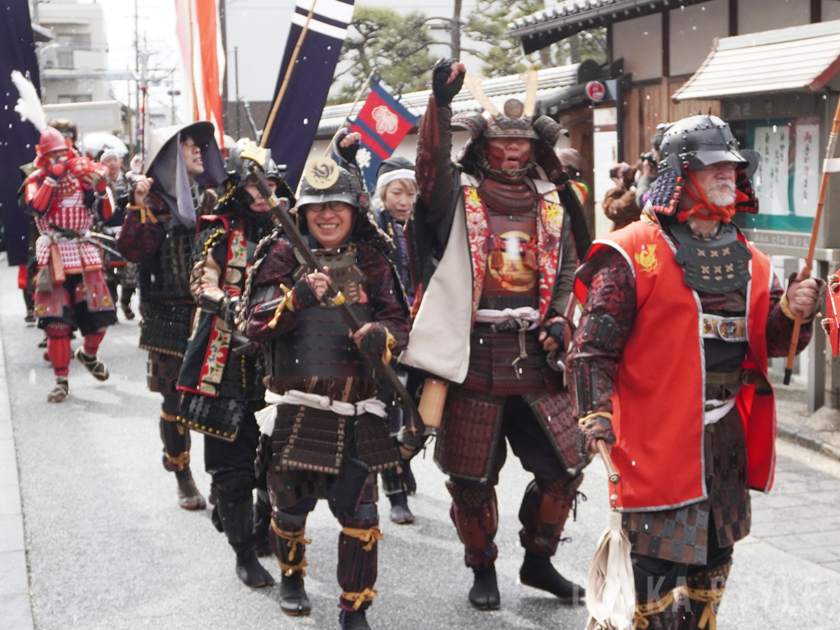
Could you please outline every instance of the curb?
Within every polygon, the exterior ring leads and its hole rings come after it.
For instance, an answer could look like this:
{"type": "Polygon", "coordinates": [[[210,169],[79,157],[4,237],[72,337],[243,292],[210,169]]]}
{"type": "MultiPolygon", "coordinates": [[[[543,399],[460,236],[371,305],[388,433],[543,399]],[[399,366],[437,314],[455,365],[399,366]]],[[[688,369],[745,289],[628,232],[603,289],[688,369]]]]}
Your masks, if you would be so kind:
{"type": "Polygon", "coordinates": [[[781,438],[809,449],[835,460],[840,461],[840,447],[824,440],[818,431],[805,427],[791,427],[777,422],[777,436],[781,438]]]}
{"type": "MultiPolygon", "coordinates": [[[[12,418],[6,368],[6,359],[2,338],[0,334],[0,568],[0,628],[19,630],[34,630],[34,624],[28,578],[28,567],[26,551],[22,505],[19,482],[17,456],[12,425],[12,418]]],[[[5,256],[1,256],[0,264],[5,264],[5,256]]]]}

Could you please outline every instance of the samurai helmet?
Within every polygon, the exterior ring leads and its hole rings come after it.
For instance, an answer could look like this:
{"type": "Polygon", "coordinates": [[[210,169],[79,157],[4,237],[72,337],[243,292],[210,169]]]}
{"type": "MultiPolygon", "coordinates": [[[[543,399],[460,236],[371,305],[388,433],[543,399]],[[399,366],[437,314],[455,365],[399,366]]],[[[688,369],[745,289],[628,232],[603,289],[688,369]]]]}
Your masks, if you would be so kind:
{"type": "Polygon", "coordinates": [[[660,149],[660,159],[657,178],[652,187],[650,200],[653,211],[662,216],[670,217],[677,212],[688,171],[694,171],[721,162],[734,162],[736,166],[736,189],[742,193],[735,205],[737,211],[752,213],[758,212],[758,202],[749,179],[758,167],[759,155],[756,151],[741,149],[728,124],[714,115],[696,115],[675,122],[665,132],[660,149]]]}
{"type": "Polygon", "coordinates": [[[61,131],[51,126],[45,127],[40,136],[38,145],[36,147],[37,156],[43,156],[54,151],[65,150],[69,149],[72,145],[71,141],[62,134],[61,131]]]}

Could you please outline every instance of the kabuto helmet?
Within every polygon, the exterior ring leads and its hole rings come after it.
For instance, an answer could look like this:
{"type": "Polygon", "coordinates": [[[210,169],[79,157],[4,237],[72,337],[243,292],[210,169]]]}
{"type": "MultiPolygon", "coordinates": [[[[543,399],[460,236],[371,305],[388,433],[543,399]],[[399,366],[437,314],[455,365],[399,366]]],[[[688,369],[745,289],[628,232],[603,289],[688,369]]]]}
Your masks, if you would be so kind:
{"type": "Polygon", "coordinates": [[[675,122],[665,132],[660,148],[660,159],[657,178],[652,187],[650,201],[653,211],[661,216],[670,217],[677,212],[688,172],[695,171],[720,162],[734,162],[736,166],[736,189],[740,191],[734,207],[737,211],[757,213],[758,204],[750,179],[758,166],[759,154],[754,151],[741,149],[728,124],[718,117],[711,115],[696,115],[675,122]]]}
{"type": "Polygon", "coordinates": [[[258,172],[267,179],[275,182],[277,188],[275,194],[279,197],[285,197],[289,199],[292,207],[295,203],[295,196],[285,180],[285,169],[278,166],[271,157],[270,149],[261,148],[246,137],[236,142],[229,152],[226,164],[227,175],[219,204],[220,206],[227,205],[228,201],[234,202],[234,211],[243,208],[247,208],[255,201],[244,188],[248,184],[252,169],[258,172]]]}

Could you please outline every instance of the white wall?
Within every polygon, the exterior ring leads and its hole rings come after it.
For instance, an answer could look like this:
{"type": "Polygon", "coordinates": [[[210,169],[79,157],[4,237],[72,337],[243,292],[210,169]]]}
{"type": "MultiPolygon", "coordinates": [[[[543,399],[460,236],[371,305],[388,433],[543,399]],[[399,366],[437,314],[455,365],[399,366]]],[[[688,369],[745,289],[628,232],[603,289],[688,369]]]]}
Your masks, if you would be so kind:
{"type": "Polygon", "coordinates": [[[625,58],[625,71],[633,74],[633,81],[662,77],[661,29],[662,17],[659,13],[613,24],[613,58],[617,59],[621,57],[625,58]]]}
{"type": "Polygon", "coordinates": [[[714,37],[726,37],[728,33],[729,17],[728,0],[712,0],[712,1],[672,10],[669,15],[670,25],[670,72],[671,76],[694,73],[709,54],[714,37]]]}
{"type": "Polygon", "coordinates": [[[836,0],[822,0],[822,21],[827,21],[840,19],[840,1],[836,0]]]}
{"type": "Polygon", "coordinates": [[[745,34],[806,24],[810,23],[810,3],[805,0],[739,0],[738,7],[738,34],[745,34]]]}

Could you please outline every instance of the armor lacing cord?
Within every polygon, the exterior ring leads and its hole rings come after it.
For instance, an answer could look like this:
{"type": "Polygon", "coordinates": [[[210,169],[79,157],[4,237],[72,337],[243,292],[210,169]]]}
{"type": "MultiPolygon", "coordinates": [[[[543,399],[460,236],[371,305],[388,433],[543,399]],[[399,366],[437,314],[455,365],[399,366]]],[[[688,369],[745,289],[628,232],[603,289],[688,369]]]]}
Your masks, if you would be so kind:
{"type": "Polygon", "coordinates": [[[169,422],[176,422],[178,418],[176,414],[172,414],[162,410],[161,409],[160,414],[161,419],[162,419],[169,422]]]}
{"type": "Polygon", "coordinates": [[[397,342],[395,338],[386,327],[384,327],[386,338],[385,348],[382,354],[382,360],[383,364],[387,365],[391,362],[392,354],[392,349],[397,346],[397,342]]]}
{"type": "Polygon", "coordinates": [[[519,323],[518,333],[519,355],[511,364],[517,378],[517,379],[521,379],[521,370],[517,369],[516,365],[519,361],[528,357],[526,349],[526,339],[525,335],[531,324],[532,323],[526,320],[521,320],[519,323]]]}
{"type": "Polygon", "coordinates": [[[208,237],[204,244],[203,249],[203,256],[207,256],[209,251],[221,238],[225,236],[225,231],[220,228],[208,237]]]}
{"type": "Polygon", "coordinates": [[[677,219],[681,222],[688,218],[688,216],[693,214],[708,220],[719,220],[725,223],[729,223],[732,217],[737,211],[735,204],[749,199],[745,194],[736,188],[736,198],[733,205],[726,207],[715,205],[709,201],[698,182],[694,174],[689,169],[686,173],[688,178],[694,185],[696,192],[686,185],[685,190],[691,198],[697,202],[696,206],[689,210],[681,212],[677,214],[677,219]]]}
{"type": "Polygon", "coordinates": [[[360,592],[350,592],[342,591],[341,598],[353,602],[353,608],[356,612],[365,602],[371,602],[374,598],[378,596],[378,591],[368,588],[367,588],[360,592]]]}
{"type": "Polygon", "coordinates": [[[681,587],[680,589],[683,593],[687,594],[690,600],[706,604],[703,612],[696,626],[702,630],[708,627],[708,630],[716,630],[716,610],[715,605],[721,603],[725,588],[715,589],[695,589],[687,587],[681,587]]]}
{"type": "Polygon", "coordinates": [[[172,456],[168,454],[165,454],[166,459],[171,465],[179,470],[183,470],[189,466],[190,462],[190,451],[185,451],[177,456],[172,456]]]}
{"type": "Polygon", "coordinates": [[[147,221],[147,220],[151,223],[157,223],[158,221],[156,217],[152,211],[145,205],[136,205],[128,204],[127,209],[132,211],[136,211],[140,213],[140,222],[143,226],[147,221]]]}
{"type": "Polygon", "coordinates": [[[582,426],[586,424],[588,420],[596,418],[601,417],[605,418],[610,421],[612,420],[612,413],[608,412],[599,411],[588,414],[582,417],[578,420],[578,424],[582,426]]]}
{"type": "Polygon", "coordinates": [[[674,598],[674,591],[671,591],[659,599],[646,604],[637,604],[633,621],[633,630],[649,628],[650,623],[647,617],[662,613],[673,604],[674,598]]]}
{"type": "Polygon", "coordinates": [[[268,324],[269,328],[274,329],[276,326],[283,311],[287,309],[290,311],[294,312],[294,307],[292,289],[290,289],[281,283],[279,287],[283,295],[280,299],[275,311],[274,316],[268,324]]]}
{"type": "Polygon", "coordinates": [[[362,547],[365,551],[370,552],[373,548],[376,542],[383,539],[383,534],[377,525],[369,529],[360,529],[345,527],[342,528],[342,533],[350,537],[355,538],[368,543],[362,547]]]}
{"type": "MultiPolygon", "coordinates": [[[[298,545],[309,545],[313,541],[304,537],[305,532],[305,528],[297,532],[292,532],[281,529],[272,517],[271,522],[272,529],[277,536],[287,541],[286,543],[289,550],[289,558],[295,555],[298,545]]],[[[307,566],[305,559],[300,565],[294,565],[292,568],[307,566]]],[[[284,570],[291,565],[286,565],[278,561],[284,570]]],[[[291,573],[287,573],[289,576],[291,573]]]]}

